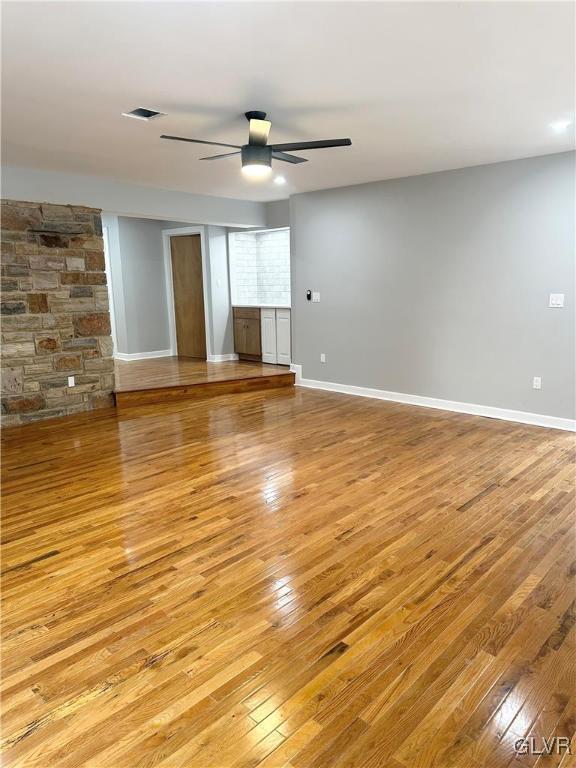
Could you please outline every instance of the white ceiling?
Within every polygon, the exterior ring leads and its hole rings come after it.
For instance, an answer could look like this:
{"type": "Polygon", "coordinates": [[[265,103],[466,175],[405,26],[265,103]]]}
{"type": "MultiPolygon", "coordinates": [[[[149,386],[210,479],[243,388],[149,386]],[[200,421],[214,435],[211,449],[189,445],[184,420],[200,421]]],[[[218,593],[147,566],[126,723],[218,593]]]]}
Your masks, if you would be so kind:
{"type": "Polygon", "coordinates": [[[318,2],[200,3],[182,2],[12,2],[3,4],[3,163],[57,170],[97,174],[163,188],[255,200],[280,199],[289,194],[567,150],[574,146],[572,131],[556,135],[549,123],[574,117],[574,4],[567,2],[504,3],[318,2]],[[248,139],[244,110],[266,110],[273,124],[271,142],[352,137],[353,147],[302,152],[310,162],[296,166],[275,162],[275,169],[289,180],[285,187],[247,180],[241,175],[239,157],[203,163],[196,159],[221,149],[158,140],[161,133],[242,144],[248,139]],[[169,116],[149,123],[123,118],[119,113],[140,106],[165,111],[169,116]]]}

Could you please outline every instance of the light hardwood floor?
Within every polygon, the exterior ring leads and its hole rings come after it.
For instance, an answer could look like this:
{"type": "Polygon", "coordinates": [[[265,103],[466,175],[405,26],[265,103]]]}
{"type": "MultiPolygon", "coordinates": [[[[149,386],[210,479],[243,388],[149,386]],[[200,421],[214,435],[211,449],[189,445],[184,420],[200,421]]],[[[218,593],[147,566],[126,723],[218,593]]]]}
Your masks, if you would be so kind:
{"type": "Polygon", "coordinates": [[[146,360],[115,361],[116,392],[140,390],[159,387],[178,386],[201,383],[211,383],[235,379],[284,375],[289,369],[285,366],[281,366],[241,361],[236,362],[232,361],[215,363],[189,358],[177,357],[166,357],[146,360]]]}
{"type": "Polygon", "coordinates": [[[514,742],[524,736],[571,735],[574,729],[574,436],[567,433],[323,392],[288,388],[274,392],[231,396],[117,413],[110,411],[10,429],[4,436],[3,677],[3,765],[70,768],[257,768],[476,768],[568,766],[568,756],[515,757],[514,742]]]}

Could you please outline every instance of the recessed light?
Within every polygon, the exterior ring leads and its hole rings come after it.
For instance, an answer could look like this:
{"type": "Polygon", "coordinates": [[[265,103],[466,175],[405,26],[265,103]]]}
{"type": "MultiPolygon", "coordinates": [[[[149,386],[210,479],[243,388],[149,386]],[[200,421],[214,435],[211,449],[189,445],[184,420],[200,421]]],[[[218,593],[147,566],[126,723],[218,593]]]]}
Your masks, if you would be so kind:
{"type": "Polygon", "coordinates": [[[550,127],[554,133],[560,134],[565,132],[569,128],[573,121],[567,120],[561,120],[550,123],[550,127]]]}
{"type": "Polygon", "coordinates": [[[278,185],[284,185],[286,182],[286,180],[284,176],[279,175],[274,178],[274,183],[278,185]]]}
{"type": "Polygon", "coordinates": [[[158,117],[164,116],[167,114],[165,113],[145,108],[136,108],[136,109],[126,112],[121,113],[123,116],[132,118],[142,120],[148,121],[158,117]]]}

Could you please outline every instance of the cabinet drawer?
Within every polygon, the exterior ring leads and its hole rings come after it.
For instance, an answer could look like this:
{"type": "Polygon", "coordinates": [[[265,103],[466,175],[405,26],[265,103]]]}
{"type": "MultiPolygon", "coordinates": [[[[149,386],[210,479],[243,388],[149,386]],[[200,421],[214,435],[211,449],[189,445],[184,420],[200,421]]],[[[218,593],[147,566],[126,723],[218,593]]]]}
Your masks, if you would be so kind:
{"type": "Polygon", "coordinates": [[[233,310],[233,315],[235,319],[251,319],[260,320],[260,308],[234,307],[233,310]]]}

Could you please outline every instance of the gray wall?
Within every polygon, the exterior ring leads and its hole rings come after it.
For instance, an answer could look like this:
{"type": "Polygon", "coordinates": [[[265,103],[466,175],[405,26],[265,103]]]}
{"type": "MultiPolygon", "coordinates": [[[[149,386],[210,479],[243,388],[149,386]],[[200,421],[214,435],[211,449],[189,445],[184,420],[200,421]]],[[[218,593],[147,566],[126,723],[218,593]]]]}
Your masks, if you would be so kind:
{"type": "Polygon", "coordinates": [[[119,340],[119,351],[128,353],[147,352],[170,349],[170,342],[162,235],[163,223],[154,220],[119,217],[119,242],[122,271],[126,336],[126,349],[121,349],[119,340]]]}
{"type": "Polygon", "coordinates": [[[208,249],[207,260],[208,274],[205,278],[208,289],[209,313],[209,329],[212,354],[219,355],[234,354],[233,322],[230,295],[228,264],[228,242],[227,229],[210,225],[206,230],[206,236],[205,241],[208,249]]]}
{"type": "Polygon", "coordinates": [[[173,219],[183,222],[192,221],[221,226],[248,227],[266,227],[266,203],[187,193],[151,187],[94,176],[66,173],[13,166],[3,166],[1,170],[2,192],[4,198],[90,206],[121,215],[159,219],[173,219]]]}
{"type": "Polygon", "coordinates": [[[266,228],[281,228],[290,226],[290,204],[288,199],[266,203],[266,228]]]}
{"type": "Polygon", "coordinates": [[[303,378],[307,378],[569,418],[574,418],[574,152],[293,196],[290,201],[292,254],[293,360],[303,366],[303,378]],[[566,293],[565,309],[548,309],[548,293],[566,293]],[[306,302],[305,293],[308,288],[321,291],[321,303],[306,302]],[[532,376],[542,376],[542,390],[532,389],[532,376]],[[320,364],[320,352],[327,354],[327,364],[320,364]]]}

